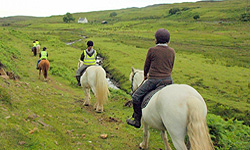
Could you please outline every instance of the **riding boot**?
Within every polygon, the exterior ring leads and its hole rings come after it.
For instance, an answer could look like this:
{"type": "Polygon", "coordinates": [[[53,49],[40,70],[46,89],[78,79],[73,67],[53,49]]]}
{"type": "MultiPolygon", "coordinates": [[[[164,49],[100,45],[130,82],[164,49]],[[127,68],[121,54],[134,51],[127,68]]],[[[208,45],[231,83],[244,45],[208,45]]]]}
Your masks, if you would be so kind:
{"type": "Polygon", "coordinates": [[[80,76],[76,76],[76,79],[78,83],[77,82],[77,86],[81,86],[80,80],[80,76]]]}
{"type": "Polygon", "coordinates": [[[128,119],[126,120],[127,124],[128,124],[137,128],[140,128],[141,124],[141,120],[142,114],[141,105],[139,104],[133,104],[134,113],[133,114],[134,120],[130,119],[128,119]]]}

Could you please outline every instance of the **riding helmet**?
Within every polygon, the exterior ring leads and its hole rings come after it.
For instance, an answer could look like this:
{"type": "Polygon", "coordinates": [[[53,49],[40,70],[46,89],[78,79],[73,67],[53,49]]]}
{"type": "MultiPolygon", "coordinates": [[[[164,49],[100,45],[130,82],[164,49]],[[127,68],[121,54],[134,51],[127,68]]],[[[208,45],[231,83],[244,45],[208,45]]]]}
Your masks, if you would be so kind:
{"type": "Polygon", "coordinates": [[[87,44],[88,47],[93,46],[93,41],[88,41],[87,44]]]}
{"type": "Polygon", "coordinates": [[[155,34],[156,42],[156,44],[161,43],[168,43],[170,39],[170,35],[169,31],[163,28],[159,29],[158,29],[155,34]]]}
{"type": "Polygon", "coordinates": [[[44,51],[48,48],[45,47],[43,47],[43,51],[44,51]]]}

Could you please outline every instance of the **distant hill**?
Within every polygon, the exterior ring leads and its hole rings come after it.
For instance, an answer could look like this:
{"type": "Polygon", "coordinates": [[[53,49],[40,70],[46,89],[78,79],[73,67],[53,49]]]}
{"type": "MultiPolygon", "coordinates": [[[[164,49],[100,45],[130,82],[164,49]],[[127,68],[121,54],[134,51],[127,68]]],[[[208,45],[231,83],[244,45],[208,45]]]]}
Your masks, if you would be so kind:
{"type": "MultiPolygon", "coordinates": [[[[116,10],[94,11],[93,12],[75,13],[72,14],[74,18],[87,17],[89,23],[99,23],[104,20],[108,21],[109,23],[113,22],[122,21],[136,20],[159,19],[178,20],[183,21],[193,21],[193,16],[198,14],[200,17],[199,21],[228,21],[230,22],[235,21],[239,21],[241,14],[245,13],[245,7],[248,5],[246,0],[203,0],[196,2],[189,2],[169,4],[159,4],[151,5],[144,7],[140,8],[134,7],[116,10]],[[180,13],[173,15],[169,15],[169,10],[173,8],[178,8],[182,11],[180,13]],[[113,12],[117,12],[117,16],[112,18],[109,14],[113,12]],[[210,2],[219,2],[222,4],[214,3],[210,2]]],[[[56,22],[63,23],[62,19],[63,13],[62,15],[46,17],[19,16],[14,16],[10,17],[0,18],[0,24],[5,23],[9,23],[25,21],[30,21],[36,18],[38,22],[54,23],[56,22]]]]}
{"type": "Polygon", "coordinates": [[[6,17],[0,18],[0,23],[11,23],[20,21],[24,21],[34,19],[38,17],[26,16],[12,16],[10,17],[6,17]]]}
{"type": "Polygon", "coordinates": [[[213,2],[224,1],[222,0],[200,0],[203,1],[209,2],[213,2]]]}

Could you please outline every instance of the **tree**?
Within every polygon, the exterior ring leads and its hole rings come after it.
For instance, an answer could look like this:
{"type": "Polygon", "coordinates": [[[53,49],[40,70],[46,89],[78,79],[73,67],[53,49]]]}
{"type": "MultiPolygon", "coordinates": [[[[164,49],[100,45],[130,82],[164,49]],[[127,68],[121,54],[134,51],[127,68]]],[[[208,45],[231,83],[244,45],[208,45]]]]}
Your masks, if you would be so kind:
{"type": "Polygon", "coordinates": [[[200,16],[198,15],[196,15],[192,17],[196,20],[200,18],[200,16]]]}
{"type": "Polygon", "coordinates": [[[68,12],[69,13],[65,13],[67,14],[63,17],[63,21],[66,23],[69,23],[71,21],[75,21],[75,18],[73,18],[73,15],[68,12]]]}
{"type": "Polygon", "coordinates": [[[110,17],[114,17],[118,15],[117,14],[116,12],[112,12],[111,14],[110,12],[110,17]]]}

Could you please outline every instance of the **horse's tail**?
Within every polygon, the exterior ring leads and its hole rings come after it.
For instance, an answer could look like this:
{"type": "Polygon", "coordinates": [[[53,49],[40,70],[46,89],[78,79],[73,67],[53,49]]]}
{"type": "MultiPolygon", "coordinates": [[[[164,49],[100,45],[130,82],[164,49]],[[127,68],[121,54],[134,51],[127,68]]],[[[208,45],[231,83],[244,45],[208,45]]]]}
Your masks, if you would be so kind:
{"type": "Polygon", "coordinates": [[[200,109],[203,108],[202,102],[197,98],[195,97],[193,97],[189,99],[187,104],[188,106],[188,117],[187,130],[187,134],[188,134],[191,147],[192,150],[202,150],[200,149],[207,150],[214,150],[214,147],[209,134],[207,125],[206,120],[206,118],[204,114],[204,109],[200,109]]]}
{"type": "Polygon", "coordinates": [[[44,71],[43,69],[45,79],[47,79],[49,66],[49,61],[47,59],[44,64],[44,71]]]}
{"type": "Polygon", "coordinates": [[[102,105],[103,105],[106,100],[108,100],[109,93],[108,84],[106,78],[106,74],[104,70],[102,69],[104,68],[98,67],[98,69],[96,69],[96,94],[97,100],[101,106],[102,105]]]}

